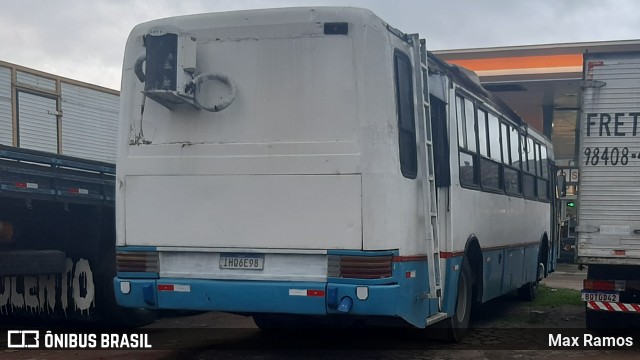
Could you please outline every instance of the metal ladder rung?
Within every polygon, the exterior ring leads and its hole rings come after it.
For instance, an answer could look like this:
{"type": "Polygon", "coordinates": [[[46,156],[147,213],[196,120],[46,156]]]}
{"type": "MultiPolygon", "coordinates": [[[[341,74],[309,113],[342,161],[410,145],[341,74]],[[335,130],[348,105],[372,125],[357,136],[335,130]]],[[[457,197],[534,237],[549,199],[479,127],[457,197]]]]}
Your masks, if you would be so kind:
{"type": "MultiPolygon", "coordinates": [[[[439,255],[439,247],[437,225],[437,210],[436,203],[437,189],[435,185],[433,158],[433,150],[432,132],[430,120],[430,106],[428,85],[428,68],[426,48],[417,35],[412,35],[413,43],[413,57],[415,77],[414,88],[417,103],[422,102],[423,106],[416,107],[419,130],[419,143],[422,144],[419,150],[422,169],[422,192],[424,211],[425,240],[427,244],[427,253],[431,254],[429,260],[429,298],[439,298],[439,306],[441,306],[441,298],[442,282],[439,255]]],[[[443,316],[440,312],[426,322],[437,321],[443,316]]]]}
{"type": "Polygon", "coordinates": [[[438,312],[426,319],[426,326],[431,325],[447,318],[448,316],[446,313],[442,312],[438,312]]]}

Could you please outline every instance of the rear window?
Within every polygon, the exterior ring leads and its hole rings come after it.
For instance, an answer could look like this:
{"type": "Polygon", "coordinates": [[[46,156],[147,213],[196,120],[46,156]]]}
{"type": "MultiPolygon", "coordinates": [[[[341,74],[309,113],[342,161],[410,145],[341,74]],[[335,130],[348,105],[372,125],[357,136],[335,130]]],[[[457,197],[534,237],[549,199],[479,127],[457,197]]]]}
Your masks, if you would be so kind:
{"type": "Polygon", "coordinates": [[[396,99],[398,119],[399,139],[399,153],[401,172],[405,178],[415,179],[417,175],[417,160],[416,135],[414,114],[413,91],[412,66],[409,57],[402,52],[396,51],[394,57],[394,68],[396,87],[396,99]]]}

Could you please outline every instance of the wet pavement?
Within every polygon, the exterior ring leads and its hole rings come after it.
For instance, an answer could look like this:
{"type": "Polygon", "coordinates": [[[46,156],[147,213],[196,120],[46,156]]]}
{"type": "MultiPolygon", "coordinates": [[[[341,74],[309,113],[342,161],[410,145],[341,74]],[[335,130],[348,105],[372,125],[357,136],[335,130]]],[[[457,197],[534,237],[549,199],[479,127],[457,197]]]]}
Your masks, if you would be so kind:
{"type": "Polygon", "coordinates": [[[546,286],[552,288],[563,288],[577,290],[581,290],[583,285],[583,280],[586,279],[587,273],[587,268],[585,267],[580,271],[578,264],[566,264],[557,264],[555,272],[550,274],[547,278],[543,279],[541,283],[546,286]]]}

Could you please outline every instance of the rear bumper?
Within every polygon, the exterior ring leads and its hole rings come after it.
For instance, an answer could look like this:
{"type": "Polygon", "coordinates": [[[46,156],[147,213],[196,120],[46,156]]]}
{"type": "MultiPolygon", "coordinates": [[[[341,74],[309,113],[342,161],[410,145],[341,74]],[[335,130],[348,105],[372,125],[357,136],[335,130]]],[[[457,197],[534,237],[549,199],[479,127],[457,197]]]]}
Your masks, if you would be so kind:
{"type": "Polygon", "coordinates": [[[632,314],[640,315],[640,304],[632,303],[615,302],[597,301],[587,301],[586,306],[587,310],[597,311],[614,312],[632,314]]]}
{"type": "Polygon", "coordinates": [[[282,313],[315,315],[338,314],[337,306],[344,297],[350,297],[353,304],[348,314],[355,315],[398,316],[399,285],[395,284],[375,285],[360,285],[339,283],[313,282],[240,281],[218,280],[202,280],[171,278],[153,279],[124,279],[116,277],[114,281],[116,299],[120,306],[133,308],[197,310],[248,313],[282,313]]]}

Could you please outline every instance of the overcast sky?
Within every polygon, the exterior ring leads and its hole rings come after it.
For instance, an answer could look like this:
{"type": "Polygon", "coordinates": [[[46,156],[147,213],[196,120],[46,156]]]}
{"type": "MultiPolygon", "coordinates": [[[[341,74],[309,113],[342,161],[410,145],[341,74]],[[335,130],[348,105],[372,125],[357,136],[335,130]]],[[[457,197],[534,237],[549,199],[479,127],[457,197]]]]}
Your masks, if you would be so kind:
{"type": "Polygon", "coordinates": [[[391,25],[407,33],[419,32],[426,39],[431,50],[594,41],[640,39],[640,28],[638,21],[640,2],[632,0],[400,0],[391,1],[371,0],[347,0],[343,1],[323,0],[272,0],[113,0],[109,1],[85,0],[0,0],[0,60],[119,90],[122,59],[126,39],[132,27],[139,23],[158,18],[177,15],[257,8],[328,5],[364,7],[370,9],[391,25]]]}

